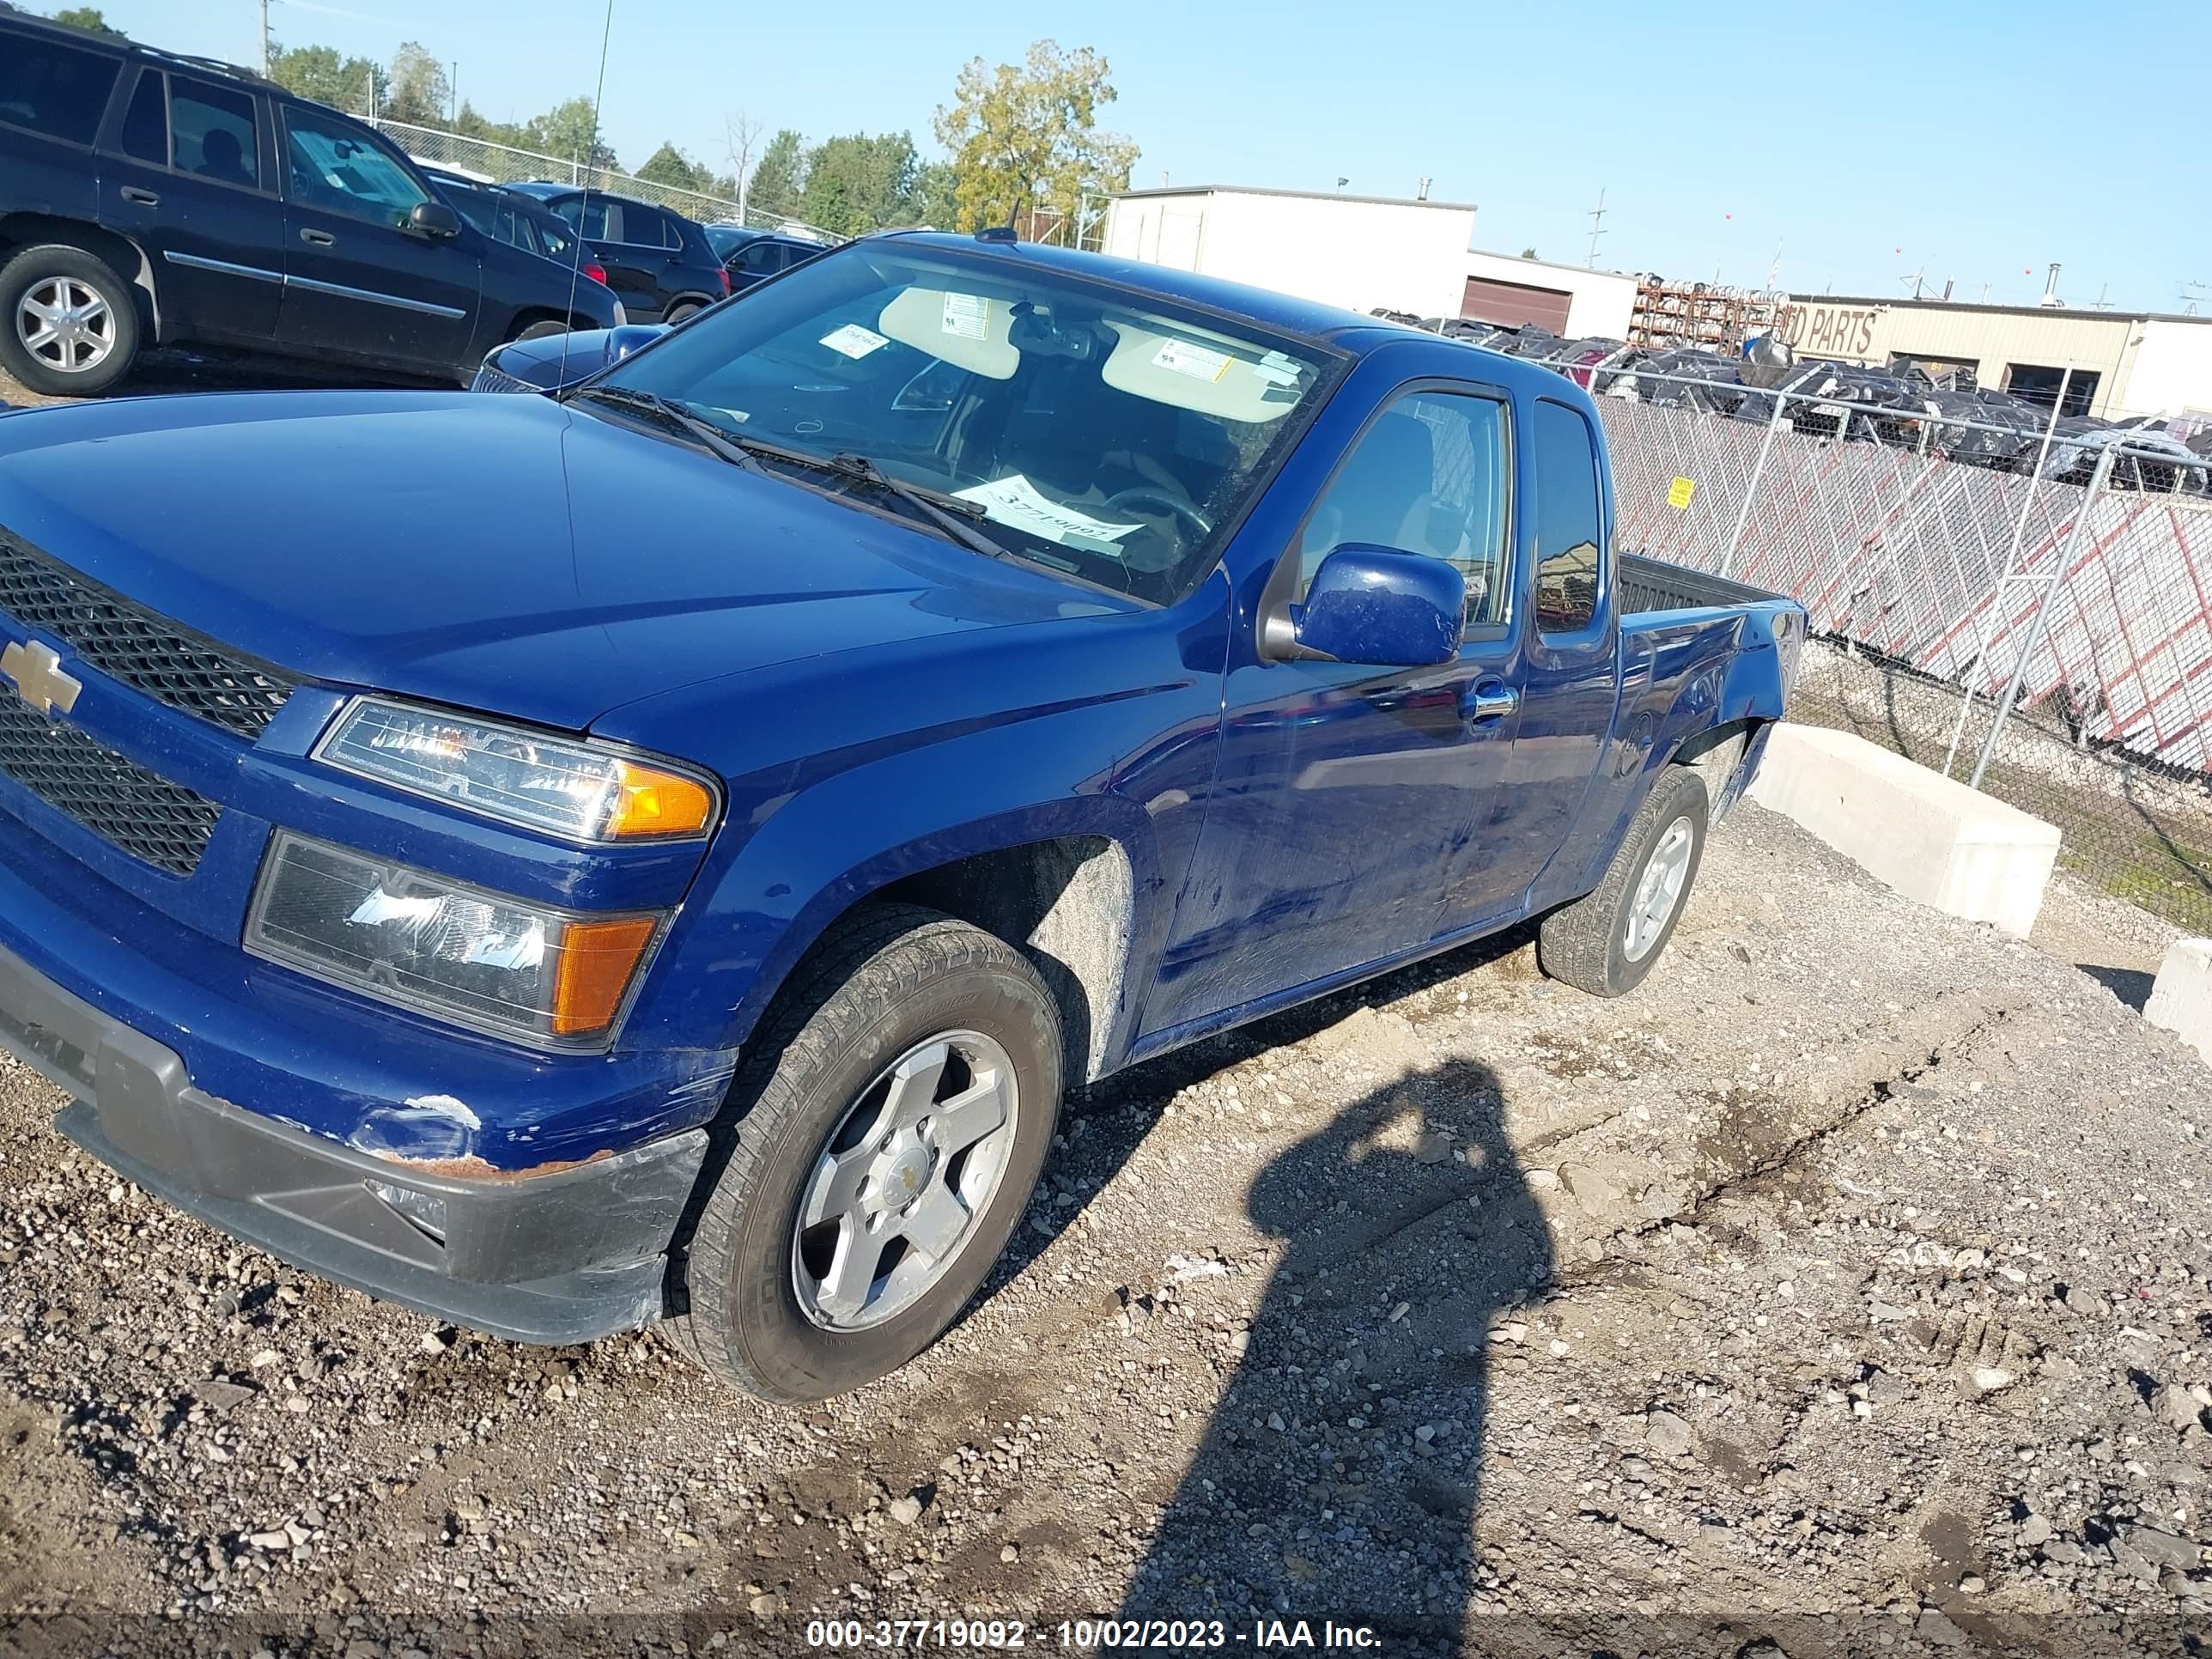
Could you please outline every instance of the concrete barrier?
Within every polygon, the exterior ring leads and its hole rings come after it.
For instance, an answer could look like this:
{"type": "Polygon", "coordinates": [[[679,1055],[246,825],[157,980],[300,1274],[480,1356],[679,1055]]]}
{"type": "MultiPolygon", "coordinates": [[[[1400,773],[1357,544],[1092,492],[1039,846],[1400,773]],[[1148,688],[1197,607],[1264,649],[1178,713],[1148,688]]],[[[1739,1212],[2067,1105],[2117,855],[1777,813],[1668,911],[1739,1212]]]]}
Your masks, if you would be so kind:
{"type": "Polygon", "coordinates": [[[2061,842],[2058,828],[1854,735],[1785,722],[1774,730],[1749,798],[1790,817],[1900,893],[1951,915],[1989,923],[2023,939],[2033,928],[2061,842]]]}
{"type": "Polygon", "coordinates": [[[2174,1032],[2212,1064],[2212,939],[2179,939],[2169,947],[2144,1010],[2144,1018],[2152,1024],[2174,1032]]]}

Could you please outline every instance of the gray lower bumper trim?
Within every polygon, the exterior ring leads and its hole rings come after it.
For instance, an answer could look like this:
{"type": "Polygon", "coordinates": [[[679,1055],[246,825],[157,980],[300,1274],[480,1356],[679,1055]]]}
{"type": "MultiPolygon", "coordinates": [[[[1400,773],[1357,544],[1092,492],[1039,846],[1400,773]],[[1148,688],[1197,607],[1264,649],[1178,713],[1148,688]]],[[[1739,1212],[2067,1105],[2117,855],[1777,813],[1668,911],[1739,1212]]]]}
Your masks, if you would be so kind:
{"type": "Polygon", "coordinates": [[[580,1342],[647,1323],[661,1314],[666,1246],[706,1152],[707,1134],[697,1129],[543,1175],[483,1178],[419,1173],[245,1111],[193,1087],[179,1055],[52,983],[12,953],[0,949],[0,1042],[79,1099],[57,1116],[57,1127],[87,1151],[173,1205],[303,1269],[378,1297],[501,1337],[556,1346],[580,1342]],[[394,1185],[440,1200],[444,1209],[442,1241],[418,1230],[373,1192],[371,1183],[394,1185]]]}

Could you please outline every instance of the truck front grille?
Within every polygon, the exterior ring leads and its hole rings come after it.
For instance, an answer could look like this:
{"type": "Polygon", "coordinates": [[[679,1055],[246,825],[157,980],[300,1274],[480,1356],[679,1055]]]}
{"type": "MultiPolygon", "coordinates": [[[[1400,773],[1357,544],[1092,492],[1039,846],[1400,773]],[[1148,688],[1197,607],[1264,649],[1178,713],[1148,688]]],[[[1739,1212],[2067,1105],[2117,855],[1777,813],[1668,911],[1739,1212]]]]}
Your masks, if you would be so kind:
{"type": "Polygon", "coordinates": [[[229,652],[76,574],[4,532],[0,532],[0,609],[25,626],[64,641],[81,661],[175,709],[250,739],[257,738],[285,704],[296,684],[281,673],[229,652]]]}
{"type": "Polygon", "coordinates": [[[13,696],[0,696],[0,772],[131,856],[174,876],[187,877],[195,872],[220,815],[218,805],[133,763],[70,725],[55,723],[13,696]]]}

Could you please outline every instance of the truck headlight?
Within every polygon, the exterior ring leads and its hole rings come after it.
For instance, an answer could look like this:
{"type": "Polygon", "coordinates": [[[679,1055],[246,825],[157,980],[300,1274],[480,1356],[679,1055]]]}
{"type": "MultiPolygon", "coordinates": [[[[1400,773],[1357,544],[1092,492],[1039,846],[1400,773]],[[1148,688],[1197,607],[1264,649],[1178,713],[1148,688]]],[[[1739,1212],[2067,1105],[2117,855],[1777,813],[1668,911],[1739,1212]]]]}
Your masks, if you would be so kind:
{"type": "Polygon", "coordinates": [[[316,758],[344,770],[442,801],[509,824],[586,843],[697,837],[710,830],[718,810],[717,790],[707,777],[676,763],[494,721],[366,696],[354,702],[315,750],[316,758]]]}
{"type": "Polygon", "coordinates": [[[544,1048],[595,1050],[605,1048],[665,918],[658,915],[580,915],[532,904],[281,830],[264,862],[245,933],[247,951],[320,980],[463,1025],[544,1048]]]}

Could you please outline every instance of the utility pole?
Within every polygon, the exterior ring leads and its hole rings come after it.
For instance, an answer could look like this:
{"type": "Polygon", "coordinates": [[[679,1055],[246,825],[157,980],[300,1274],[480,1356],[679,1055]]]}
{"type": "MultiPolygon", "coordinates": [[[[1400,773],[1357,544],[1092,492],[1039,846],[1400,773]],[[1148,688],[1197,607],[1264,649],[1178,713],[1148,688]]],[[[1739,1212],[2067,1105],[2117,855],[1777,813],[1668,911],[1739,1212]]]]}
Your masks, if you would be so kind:
{"type": "Polygon", "coordinates": [[[449,81],[449,94],[451,106],[449,122],[457,124],[459,102],[458,86],[458,59],[453,63],[449,81]]]}
{"type": "Polygon", "coordinates": [[[1596,264],[1599,240],[1604,233],[1601,222],[1607,210],[1605,207],[1605,188],[1601,186],[1596,204],[1593,210],[1587,210],[1586,214],[1592,221],[1589,253],[1586,263],[1588,267],[1594,270],[1596,264]]]}
{"type": "Polygon", "coordinates": [[[270,0],[260,0],[259,9],[260,17],[260,73],[264,79],[269,76],[270,66],[270,0]]]}

